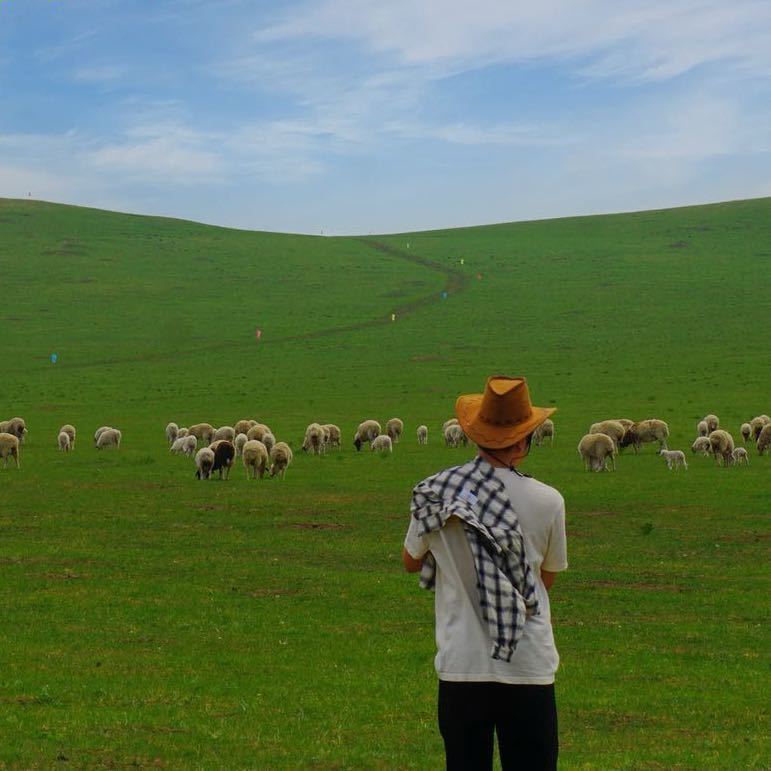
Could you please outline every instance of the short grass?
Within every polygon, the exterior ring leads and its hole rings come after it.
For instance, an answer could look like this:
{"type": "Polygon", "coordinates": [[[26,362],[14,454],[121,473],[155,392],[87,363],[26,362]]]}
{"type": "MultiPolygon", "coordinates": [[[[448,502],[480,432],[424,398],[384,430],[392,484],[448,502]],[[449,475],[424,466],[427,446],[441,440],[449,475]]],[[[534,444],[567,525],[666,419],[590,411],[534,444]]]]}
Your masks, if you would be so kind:
{"type": "Polygon", "coordinates": [[[0,597],[5,616],[0,645],[0,767],[440,768],[443,755],[436,724],[432,597],[401,571],[399,557],[413,482],[469,455],[441,447],[438,432],[459,393],[480,390],[488,373],[527,374],[535,403],[558,406],[556,444],[534,450],[526,470],[563,491],[567,502],[570,567],[553,589],[554,622],[562,663],[558,677],[563,769],[764,768],[768,766],[768,534],[770,459],[752,454],[750,468],[719,469],[707,458],[689,458],[689,472],[670,473],[651,448],[620,457],[616,474],[585,474],[574,446],[595,418],[659,416],[670,423],[673,447],[688,448],[701,415],[714,411],[736,436],[740,422],[771,408],[768,378],[771,199],[685,209],[360,239],[326,239],[233,231],[180,222],[19,201],[0,201],[1,355],[4,370],[0,417],[23,415],[31,428],[19,471],[0,469],[0,597]],[[231,423],[243,416],[263,419],[296,447],[310,420],[337,422],[346,436],[343,451],[316,458],[298,454],[284,481],[247,482],[239,468],[229,482],[197,483],[189,461],[169,455],[162,434],[166,421],[231,423]],[[407,433],[391,458],[354,453],[349,441],[359,419],[404,417],[407,433]],[[124,430],[120,452],[93,451],[89,434],[106,422],[124,430]],[[76,451],[65,456],[55,449],[56,428],[66,421],[80,429],[76,451]],[[414,427],[429,424],[429,446],[416,445],[414,427]]]}

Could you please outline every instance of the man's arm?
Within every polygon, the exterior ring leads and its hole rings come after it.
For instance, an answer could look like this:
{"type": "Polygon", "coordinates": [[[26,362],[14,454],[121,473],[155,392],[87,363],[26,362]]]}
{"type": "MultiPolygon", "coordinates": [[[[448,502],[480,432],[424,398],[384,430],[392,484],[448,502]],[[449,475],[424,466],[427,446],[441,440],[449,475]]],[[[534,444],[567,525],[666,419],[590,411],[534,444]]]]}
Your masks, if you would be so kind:
{"type": "Polygon", "coordinates": [[[420,572],[425,557],[416,560],[407,550],[406,548],[403,548],[403,555],[402,553],[404,568],[409,573],[420,572]]]}
{"type": "Polygon", "coordinates": [[[551,589],[554,583],[557,573],[555,572],[548,571],[541,569],[541,577],[547,591],[551,589]]]}

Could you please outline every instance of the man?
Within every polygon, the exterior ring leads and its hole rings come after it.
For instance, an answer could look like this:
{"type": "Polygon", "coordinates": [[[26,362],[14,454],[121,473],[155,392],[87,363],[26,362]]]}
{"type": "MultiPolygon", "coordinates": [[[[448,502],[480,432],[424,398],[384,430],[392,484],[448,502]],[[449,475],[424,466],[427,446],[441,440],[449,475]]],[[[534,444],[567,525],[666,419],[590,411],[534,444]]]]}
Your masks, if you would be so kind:
{"type": "Polygon", "coordinates": [[[532,432],[556,410],[532,406],[525,378],[489,377],[484,393],[458,397],[455,415],[467,436],[478,445],[478,456],[468,463],[441,472],[420,482],[413,491],[412,514],[402,553],[407,572],[421,572],[421,586],[435,589],[439,729],[444,741],[448,771],[492,769],[494,735],[497,735],[502,769],[556,769],[558,746],[554,678],[559,660],[552,633],[548,592],[558,572],[567,569],[564,500],[556,490],[517,471],[529,451],[532,432]]]}

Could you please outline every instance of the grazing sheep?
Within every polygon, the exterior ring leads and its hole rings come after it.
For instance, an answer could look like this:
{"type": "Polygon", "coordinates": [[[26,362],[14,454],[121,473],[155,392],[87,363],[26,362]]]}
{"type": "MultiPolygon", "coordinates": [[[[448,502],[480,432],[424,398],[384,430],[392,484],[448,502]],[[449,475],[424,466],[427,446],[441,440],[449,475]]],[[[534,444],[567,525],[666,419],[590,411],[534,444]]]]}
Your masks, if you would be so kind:
{"type": "Polygon", "coordinates": [[[186,427],[180,427],[178,430],[177,435],[177,439],[188,436],[190,430],[186,427]]]}
{"type": "Polygon", "coordinates": [[[202,480],[210,478],[215,459],[214,451],[209,447],[202,447],[196,454],[195,458],[196,472],[195,477],[202,480]]]}
{"type": "Polygon", "coordinates": [[[248,440],[255,440],[262,441],[265,434],[272,433],[271,429],[265,424],[255,422],[247,431],[247,436],[248,440]]]}
{"type": "Polygon", "coordinates": [[[771,446],[771,422],[768,422],[762,429],[759,435],[756,445],[759,455],[763,455],[771,446]]]}
{"type": "Polygon", "coordinates": [[[697,435],[700,437],[708,437],[710,431],[707,422],[704,420],[700,420],[697,424],[697,435]]]}
{"type": "Polygon", "coordinates": [[[270,476],[273,477],[280,473],[282,480],[285,476],[285,473],[288,466],[292,461],[293,457],[292,451],[288,444],[284,442],[277,442],[270,452],[270,476]]]}
{"type": "Polygon", "coordinates": [[[720,429],[716,429],[710,433],[709,437],[712,454],[718,464],[722,458],[722,463],[726,466],[730,464],[732,459],[732,454],[735,446],[733,438],[727,431],[720,429]]]}
{"type": "Polygon", "coordinates": [[[417,436],[418,444],[424,445],[427,444],[428,430],[427,425],[420,425],[417,429],[417,436]]]}
{"type": "Polygon", "coordinates": [[[735,465],[740,465],[743,463],[749,467],[749,455],[745,447],[736,447],[732,454],[732,460],[735,465]]]}
{"type": "Polygon", "coordinates": [[[214,437],[214,441],[221,440],[226,440],[232,443],[236,436],[234,428],[229,426],[223,426],[216,429],[214,437]]]}
{"type": "Polygon", "coordinates": [[[276,439],[274,435],[269,430],[267,433],[263,434],[262,441],[266,448],[269,454],[276,443],[276,439]]]}
{"type": "Polygon", "coordinates": [[[65,424],[60,428],[59,433],[64,433],[68,435],[69,439],[69,449],[74,449],[75,445],[76,434],[76,430],[74,426],[70,424],[65,424]]]}
{"type": "Polygon", "coordinates": [[[719,419],[716,415],[712,414],[707,414],[702,420],[707,423],[709,433],[711,433],[719,428],[719,419]]]}
{"type": "Polygon", "coordinates": [[[212,472],[219,471],[219,478],[223,480],[223,471],[224,473],[224,479],[228,480],[229,476],[229,472],[234,462],[236,453],[235,448],[232,442],[226,439],[221,439],[213,442],[210,446],[214,453],[215,458],[212,472]]]}
{"type": "Polygon", "coordinates": [[[58,448],[60,451],[69,452],[71,448],[71,444],[69,434],[63,431],[58,434],[58,448]]]}
{"type": "Polygon", "coordinates": [[[23,443],[27,430],[25,419],[18,417],[14,417],[9,420],[0,422],[0,433],[7,433],[13,435],[23,443]]]}
{"type": "Polygon", "coordinates": [[[399,418],[392,418],[387,421],[385,433],[390,437],[393,443],[399,443],[404,427],[403,421],[399,418]]]}
{"type": "Polygon", "coordinates": [[[375,420],[366,420],[359,424],[355,434],[353,443],[357,451],[360,451],[361,447],[364,442],[370,442],[376,437],[382,433],[380,423],[375,420]]]}
{"type": "Polygon", "coordinates": [[[465,434],[459,424],[449,424],[446,428],[443,433],[446,447],[457,448],[463,441],[465,437],[465,434]]]}
{"type": "Polygon", "coordinates": [[[703,455],[707,456],[711,454],[711,444],[708,436],[699,436],[693,443],[691,448],[693,453],[700,453],[703,455]]]}
{"type": "Polygon", "coordinates": [[[113,428],[110,426],[100,426],[96,431],[94,435],[94,446],[96,447],[98,443],[99,438],[102,433],[108,430],[110,430],[113,428]]]}
{"type": "MultiPolygon", "coordinates": [[[[172,444],[170,448],[170,452],[174,454],[182,454],[184,451],[184,443],[187,437],[177,437],[172,444]]],[[[192,438],[195,439],[195,437],[192,438]]]]}
{"type": "Polygon", "coordinates": [[[4,469],[8,464],[8,458],[13,457],[15,461],[17,469],[20,468],[20,456],[19,451],[20,441],[18,437],[13,434],[6,432],[0,432],[0,457],[4,462],[4,469]]]}
{"type": "Polygon", "coordinates": [[[648,419],[633,424],[625,433],[619,444],[620,447],[633,446],[636,454],[641,448],[643,443],[658,441],[660,445],[659,449],[667,449],[667,445],[666,441],[669,435],[669,430],[668,425],[664,421],[656,419],[648,419]]]}
{"type": "Polygon", "coordinates": [[[686,461],[684,452],[679,450],[669,450],[661,449],[658,454],[666,459],[668,469],[672,470],[674,468],[676,471],[680,465],[687,470],[688,466],[686,461]]]}
{"type": "Polygon", "coordinates": [[[612,420],[605,420],[592,424],[588,432],[590,434],[602,433],[608,435],[613,441],[617,449],[618,449],[626,431],[620,422],[612,420]]]}
{"type": "Polygon", "coordinates": [[[758,415],[750,421],[751,431],[751,437],[756,443],[764,426],[771,422],[766,415],[758,415]]]}
{"type": "Polygon", "coordinates": [[[258,440],[249,440],[243,445],[242,458],[242,462],[246,471],[247,479],[263,478],[269,463],[269,452],[264,443],[258,440]]]}
{"type": "Polygon", "coordinates": [[[175,422],[171,422],[166,425],[165,432],[166,438],[169,445],[173,445],[174,441],[177,439],[179,431],[179,426],[175,422]]]}
{"type": "Polygon", "coordinates": [[[543,423],[538,426],[533,433],[532,440],[537,446],[541,446],[545,438],[549,437],[550,441],[550,446],[553,446],[553,442],[555,430],[553,421],[550,419],[546,419],[543,423]]]}
{"type": "Polygon", "coordinates": [[[257,421],[246,419],[241,419],[234,424],[234,431],[236,436],[240,433],[247,434],[248,430],[254,425],[256,425],[257,421]]]}
{"type": "Polygon", "coordinates": [[[236,457],[242,457],[244,445],[247,443],[248,439],[245,433],[240,433],[236,435],[234,440],[234,444],[236,451],[236,457]]]}
{"type": "Polygon", "coordinates": [[[314,422],[307,426],[302,446],[302,451],[307,452],[309,451],[313,454],[323,454],[325,447],[325,435],[323,427],[319,424],[314,422]]]}
{"type": "Polygon", "coordinates": [[[183,441],[183,453],[189,457],[193,456],[196,452],[197,446],[197,438],[192,435],[188,435],[181,438],[185,441],[183,441]]]}
{"type": "Polygon", "coordinates": [[[594,434],[587,434],[582,437],[578,445],[578,450],[579,454],[584,461],[586,470],[588,471],[592,470],[599,472],[607,469],[609,461],[614,471],[615,469],[615,457],[617,450],[612,438],[604,433],[596,433],[594,434]]]}
{"type": "Polygon", "coordinates": [[[120,430],[113,428],[108,428],[108,429],[100,433],[96,441],[96,449],[103,449],[109,447],[114,447],[119,448],[122,438],[122,434],[120,430]]]}
{"type": "Polygon", "coordinates": [[[215,431],[214,427],[210,424],[206,423],[200,423],[189,427],[188,434],[195,436],[202,445],[210,445],[212,442],[214,437],[215,431]]]}
{"type": "Polygon", "coordinates": [[[741,424],[740,431],[742,438],[743,443],[746,444],[749,440],[752,432],[751,425],[745,422],[741,424]]]}
{"type": "Polygon", "coordinates": [[[326,430],[328,437],[327,444],[331,447],[341,448],[341,429],[335,424],[323,424],[322,428],[326,430]]]}
{"type": "Polygon", "coordinates": [[[630,419],[621,418],[619,419],[615,419],[615,421],[621,424],[624,428],[626,430],[636,422],[630,419]]]}
{"type": "Polygon", "coordinates": [[[386,434],[381,434],[373,439],[370,446],[371,451],[387,452],[391,453],[393,448],[393,442],[391,437],[386,434]]]}
{"type": "Polygon", "coordinates": [[[446,430],[449,425],[458,424],[459,424],[458,418],[454,417],[453,417],[444,422],[442,426],[442,432],[443,436],[446,430]]]}

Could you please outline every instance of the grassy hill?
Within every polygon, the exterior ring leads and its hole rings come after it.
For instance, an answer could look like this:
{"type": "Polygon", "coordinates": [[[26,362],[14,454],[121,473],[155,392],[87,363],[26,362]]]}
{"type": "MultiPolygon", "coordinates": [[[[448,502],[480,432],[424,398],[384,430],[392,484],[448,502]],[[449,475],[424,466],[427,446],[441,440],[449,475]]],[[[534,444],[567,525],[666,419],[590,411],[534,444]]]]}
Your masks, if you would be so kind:
{"type": "Polygon", "coordinates": [[[525,374],[535,403],[558,406],[556,445],[533,452],[526,470],[563,491],[568,505],[571,570],[558,580],[553,599],[557,640],[563,660],[558,682],[564,768],[762,768],[769,751],[762,729],[768,669],[762,618],[768,612],[767,528],[770,458],[752,456],[750,468],[717,469],[709,458],[691,458],[688,474],[670,474],[652,449],[621,457],[616,474],[585,474],[574,448],[591,421],[608,417],[663,417],[670,425],[673,447],[689,448],[698,418],[713,411],[737,438],[740,423],[771,408],[768,375],[771,256],[771,198],[700,207],[364,238],[325,238],[249,232],[28,201],[0,200],[0,354],[4,370],[0,418],[23,415],[31,428],[19,471],[0,469],[0,590],[8,633],[0,638],[0,701],[7,707],[0,766],[111,765],[424,768],[441,766],[441,747],[435,727],[431,598],[399,571],[411,486],[423,476],[468,456],[441,446],[438,432],[459,393],[479,391],[489,373],[525,374]],[[297,447],[310,420],[337,422],[345,436],[343,451],[319,458],[298,455],[284,482],[246,482],[239,468],[229,483],[196,483],[189,461],[169,456],[162,434],[166,422],[230,424],[244,416],[263,420],[297,447]],[[403,417],[407,435],[390,459],[355,453],[349,442],[360,419],[403,417]],[[88,439],[104,423],[124,430],[121,452],[96,454],[88,439]],[[55,450],[56,430],[67,421],[79,427],[78,449],[66,457],[55,450]],[[418,448],[413,429],[428,424],[429,447],[418,448]]]}

